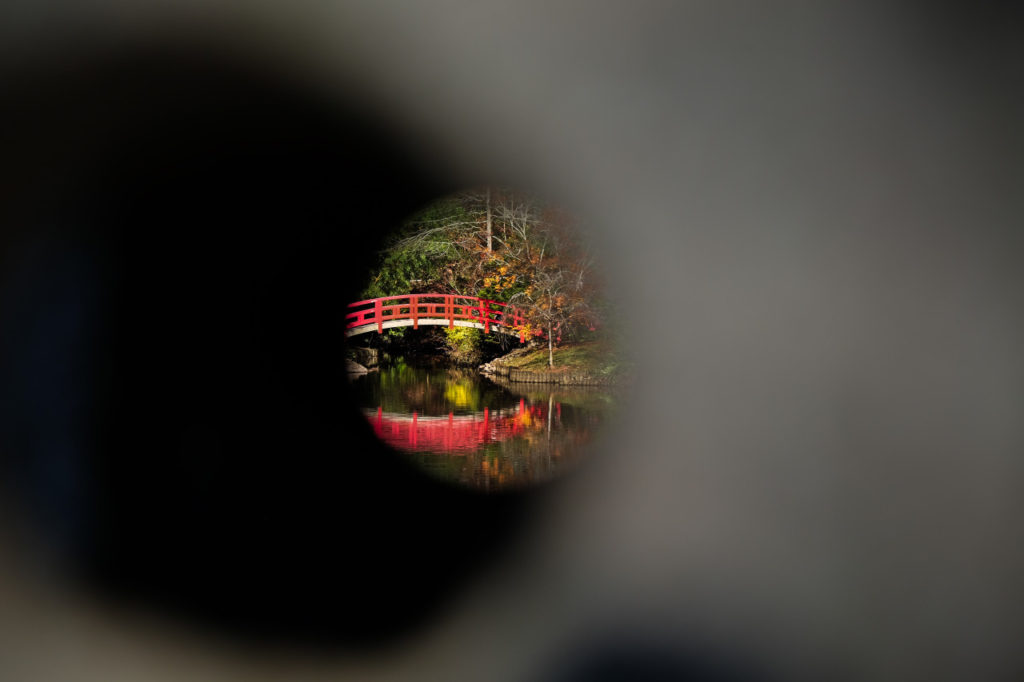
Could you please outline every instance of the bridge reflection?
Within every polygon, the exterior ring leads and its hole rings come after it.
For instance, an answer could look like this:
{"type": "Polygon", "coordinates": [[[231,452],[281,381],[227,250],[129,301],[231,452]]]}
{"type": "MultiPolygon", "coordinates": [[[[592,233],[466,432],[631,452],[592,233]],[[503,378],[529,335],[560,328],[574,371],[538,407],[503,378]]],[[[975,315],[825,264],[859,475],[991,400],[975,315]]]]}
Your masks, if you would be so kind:
{"type": "Polygon", "coordinates": [[[549,430],[561,421],[561,402],[527,405],[525,399],[520,399],[517,406],[492,410],[486,407],[480,412],[455,415],[452,411],[446,416],[433,416],[421,415],[415,411],[410,414],[384,412],[382,408],[363,410],[378,438],[395,449],[414,452],[439,452],[465,455],[475,452],[492,443],[498,443],[523,435],[528,431],[549,430]]]}
{"type": "Polygon", "coordinates": [[[367,421],[379,440],[405,456],[422,471],[438,479],[486,492],[520,488],[549,481],[573,466],[603,422],[611,404],[611,396],[604,388],[531,385],[507,385],[487,379],[470,369],[416,367],[400,362],[352,379],[350,385],[367,421]]]}

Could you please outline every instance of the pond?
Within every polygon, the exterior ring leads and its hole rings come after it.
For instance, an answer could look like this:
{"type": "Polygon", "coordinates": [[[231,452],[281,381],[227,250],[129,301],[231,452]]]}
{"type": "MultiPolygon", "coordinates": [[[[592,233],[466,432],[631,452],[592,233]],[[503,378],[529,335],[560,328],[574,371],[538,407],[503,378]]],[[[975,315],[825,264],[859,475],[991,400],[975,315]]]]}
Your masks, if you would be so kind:
{"type": "Polygon", "coordinates": [[[512,383],[486,378],[474,370],[415,366],[399,360],[374,372],[351,378],[354,391],[378,439],[411,458],[428,473],[449,482],[484,491],[523,488],[551,480],[573,467],[608,417],[616,399],[608,388],[512,383]]]}

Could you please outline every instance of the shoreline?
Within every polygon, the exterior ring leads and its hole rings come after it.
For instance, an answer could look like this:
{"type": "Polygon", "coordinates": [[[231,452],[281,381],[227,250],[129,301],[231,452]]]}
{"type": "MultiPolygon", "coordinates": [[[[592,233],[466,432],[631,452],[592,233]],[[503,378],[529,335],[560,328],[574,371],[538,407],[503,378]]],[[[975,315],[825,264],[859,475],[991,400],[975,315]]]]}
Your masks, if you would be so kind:
{"type": "Polygon", "coordinates": [[[611,386],[623,383],[625,378],[620,371],[615,357],[603,349],[598,351],[592,346],[582,344],[574,346],[566,346],[556,351],[556,358],[559,351],[572,357],[572,362],[549,369],[546,364],[547,349],[518,348],[477,368],[483,376],[497,376],[516,383],[588,386],[611,386]],[[542,368],[536,366],[539,360],[544,360],[542,368]]]}
{"type": "MultiPolygon", "coordinates": [[[[555,351],[555,368],[549,368],[547,364],[547,348],[531,347],[520,347],[482,364],[454,362],[450,357],[431,356],[428,363],[475,371],[484,377],[501,379],[510,383],[557,386],[597,386],[610,387],[628,383],[629,375],[620,365],[618,355],[608,350],[608,346],[596,343],[583,343],[563,346],[555,351]]],[[[379,363],[385,360],[375,349],[356,348],[349,351],[362,362],[356,363],[352,357],[348,358],[350,375],[359,375],[376,370],[379,363]]]]}

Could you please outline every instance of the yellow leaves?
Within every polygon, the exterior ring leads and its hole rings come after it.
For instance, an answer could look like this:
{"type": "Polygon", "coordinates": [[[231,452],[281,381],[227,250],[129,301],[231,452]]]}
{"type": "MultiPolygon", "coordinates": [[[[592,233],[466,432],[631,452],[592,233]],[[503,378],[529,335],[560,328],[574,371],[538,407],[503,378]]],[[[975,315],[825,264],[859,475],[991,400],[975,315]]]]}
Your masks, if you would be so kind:
{"type": "Polygon", "coordinates": [[[510,272],[511,266],[507,264],[499,266],[497,271],[490,276],[483,278],[483,284],[484,288],[489,288],[496,292],[509,289],[515,285],[519,278],[519,275],[510,272]]]}
{"type": "Polygon", "coordinates": [[[472,406],[474,402],[474,395],[471,386],[466,382],[451,382],[446,386],[445,393],[445,398],[458,408],[467,408],[472,406]]]}
{"type": "Polygon", "coordinates": [[[529,338],[539,333],[539,329],[530,323],[527,322],[520,325],[515,326],[514,329],[516,332],[522,334],[524,337],[529,338]]]}

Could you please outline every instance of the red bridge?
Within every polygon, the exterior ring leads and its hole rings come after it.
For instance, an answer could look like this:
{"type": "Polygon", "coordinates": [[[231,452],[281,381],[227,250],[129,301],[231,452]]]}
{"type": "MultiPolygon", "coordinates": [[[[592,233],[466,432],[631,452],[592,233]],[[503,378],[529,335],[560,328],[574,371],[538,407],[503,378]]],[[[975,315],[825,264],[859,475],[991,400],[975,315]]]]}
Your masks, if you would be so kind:
{"type": "Polygon", "coordinates": [[[473,327],[482,329],[488,334],[492,329],[501,333],[519,336],[521,343],[525,340],[524,329],[528,323],[519,309],[504,303],[474,297],[448,294],[412,294],[371,299],[348,304],[351,311],[346,316],[346,336],[353,336],[374,331],[381,333],[387,328],[427,325],[473,327]]]}

